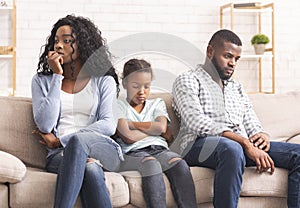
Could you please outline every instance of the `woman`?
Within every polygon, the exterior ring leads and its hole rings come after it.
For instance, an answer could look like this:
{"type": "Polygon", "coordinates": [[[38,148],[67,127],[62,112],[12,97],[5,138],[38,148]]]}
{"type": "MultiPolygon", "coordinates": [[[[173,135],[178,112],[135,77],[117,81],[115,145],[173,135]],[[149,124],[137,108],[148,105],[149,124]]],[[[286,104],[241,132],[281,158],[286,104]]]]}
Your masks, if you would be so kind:
{"type": "Polygon", "coordinates": [[[120,147],[109,137],[115,132],[116,124],[114,119],[112,106],[114,101],[119,83],[116,73],[109,60],[109,53],[99,30],[89,19],[72,15],[68,15],[55,23],[39,60],[37,73],[32,80],[32,100],[34,119],[38,129],[33,132],[41,135],[41,141],[49,150],[46,167],[47,171],[58,174],[57,179],[55,198],[55,208],[70,208],[74,206],[79,193],[81,197],[83,207],[112,207],[108,192],[105,183],[104,171],[117,171],[121,160],[120,147]]]}
{"type": "Polygon", "coordinates": [[[153,75],[150,64],[144,60],[132,59],[125,63],[123,73],[123,79],[122,84],[127,93],[126,99],[118,101],[120,112],[117,129],[117,140],[120,144],[124,153],[125,160],[121,166],[121,170],[138,170],[142,176],[142,186],[144,198],[148,207],[162,208],[166,206],[166,191],[162,172],[164,172],[170,181],[172,192],[179,208],[190,208],[197,207],[194,183],[188,166],[185,161],[181,159],[179,155],[169,150],[165,135],[169,135],[167,132],[167,124],[169,119],[164,101],[160,98],[152,99],[148,99],[153,75]]]}

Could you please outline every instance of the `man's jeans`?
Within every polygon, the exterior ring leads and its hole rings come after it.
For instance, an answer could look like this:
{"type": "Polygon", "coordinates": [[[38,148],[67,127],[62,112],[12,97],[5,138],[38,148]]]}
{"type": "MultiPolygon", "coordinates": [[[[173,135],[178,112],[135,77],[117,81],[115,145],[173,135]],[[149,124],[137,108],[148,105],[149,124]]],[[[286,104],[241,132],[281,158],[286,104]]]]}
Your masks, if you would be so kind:
{"type": "Polygon", "coordinates": [[[73,208],[79,193],[81,197],[83,207],[103,207],[108,208],[112,206],[105,183],[105,179],[103,169],[110,171],[115,171],[119,169],[120,161],[117,151],[114,146],[107,141],[107,139],[92,133],[78,133],[72,137],[64,150],[48,158],[47,163],[47,171],[59,174],[58,175],[56,184],[55,203],[55,208],[73,208]],[[88,156],[100,161],[98,162],[87,163],[88,156]]]}
{"type": "Polygon", "coordinates": [[[185,161],[176,153],[172,152],[161,146],[151,145],[147,147],[127,153],[126,153],[124,161],[121,166],[121,170],[136,170],[140,172],[142,176],[142,186],[144,198],[148,208],[166,208],[166,190],[162,172],[164,172],[170,183],[171,189],[177,204],[178,208],[197,208],[195,189],[191,173],[189,168],[185,161]],[[179,160],[171,162],[173,158],[178,158],[179,160]]]}
{"type": "MultiPolygon", "coordinates": [[[[193,145],[184,158],[190,166],[198,166],[210,168],[215,170],[214,187],[214,207],[219,208],[223,207],[230,208],[236,208],[237,206],[241,188],[242,180],[242,176],[245,166],[256,166],[255,162],[248,158],[240,144],[227,138],[214,136],[210,136],[203,138],[198,138],[193,145]]],[[[296,144],[280,142],[271,142],[271,147],[268,153],[274,162],[275,166],[289,170],[288,183],[288,208],[300,208],[300,145],[296,144]]]]}

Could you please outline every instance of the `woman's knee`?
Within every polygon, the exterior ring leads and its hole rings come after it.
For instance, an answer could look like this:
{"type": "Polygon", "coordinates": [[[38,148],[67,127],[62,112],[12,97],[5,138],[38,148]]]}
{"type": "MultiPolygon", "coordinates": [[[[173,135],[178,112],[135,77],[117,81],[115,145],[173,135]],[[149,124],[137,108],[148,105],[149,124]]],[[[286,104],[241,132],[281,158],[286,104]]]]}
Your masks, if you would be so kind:
{"type": "Polygon", "coordinates": [[[68,140],[67,146],[72,146],[74,148],[80,147],[82,149],[87,153],[88,153],[91,144],[90,144],[92,139],[95,139],[93,134],[89,133],[76,133],[74,134],[73,134],[69,141],[68,140]]]}
{"type": "Polygon", "coordinates": [[[79,137],[78,137],[75,135],[74,135],[67,144],[64,150],[63,155],[66,156],[66,154],[67,154],[73,158],[76,158],[84,156],[82,155],[87,156],[88,154],[88,153],[80,141],[79,137]]]}
{"type": "Polygon", "coordinates": [[[71,137],[66,146],[67,149],[68,147],[73,149],[77,149],[77,147],[82,147],[81,140],[80,142],[80,137],[78,137],[75,133],[75,135],[71,137]]]}
{"type": "Polygon", "coordinates": [[[104,176],[104,172],[102,168],[97,162],[97,160],[89,158],[90,160],[87,161],[85,169],[85,178],[95,179],[95,178],[99,177],[103,179],[105,178],[104,176]]]}

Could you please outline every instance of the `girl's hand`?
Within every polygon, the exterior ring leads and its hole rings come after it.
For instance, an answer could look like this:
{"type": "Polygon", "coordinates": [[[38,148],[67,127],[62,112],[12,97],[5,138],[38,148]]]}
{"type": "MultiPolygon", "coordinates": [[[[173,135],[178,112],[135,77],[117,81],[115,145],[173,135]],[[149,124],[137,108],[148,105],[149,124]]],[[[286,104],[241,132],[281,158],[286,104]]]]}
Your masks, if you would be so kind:
{"type": "Polygon", "coordinates": [[[52,133],[43,133],[38,130],[33,130],[32,134],[39,134],[42,138],[42,140],[38,141],[42,144],[50,148],[55,148],[62,147],[62,146],[59,139],[52,133]]]}
{"type": "Polygon", "coordinates": [[[161,134],[161,136],[165,138],[169,146],[171,145],[171,144],[174,140],[174,138],[171,130],[169,126],[167,126],[167,128],[166,132],[161,134]]]}
{"type": "Polygon", "coordinates": [[[49,66],[53,72],[54,73],[62,75],[63,74],[63,70],[62,66],[63,62],[63,57],[58,53],[54,51],[49,51],[48,53],[47,62],[49,66]]]}

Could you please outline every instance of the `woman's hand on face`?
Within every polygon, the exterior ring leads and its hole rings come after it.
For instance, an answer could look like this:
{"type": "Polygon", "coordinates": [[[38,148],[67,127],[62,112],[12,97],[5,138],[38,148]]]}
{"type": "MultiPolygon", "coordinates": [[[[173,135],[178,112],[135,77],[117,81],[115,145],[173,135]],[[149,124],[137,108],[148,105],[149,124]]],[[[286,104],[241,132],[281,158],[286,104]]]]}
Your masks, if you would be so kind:
{"type": "Polygon", "coordinates": [[[63,70],[62,66],[63,62],[63,57],[58,53],[54,51],[49,51],[48,53],[47,62],[49,66],[53,72],[54,73],[62,75],[63,74],[63,70]]]}
{"type": "Polygon", "coordinates": [[[52,133],[43,133],[38,130],[33,130],[32,134],[37,134],[41,136],[42,138],[42,140],[38,141],[42,144],[50,148],[57,148],[62,146],[59,139],[52,133]]]}

